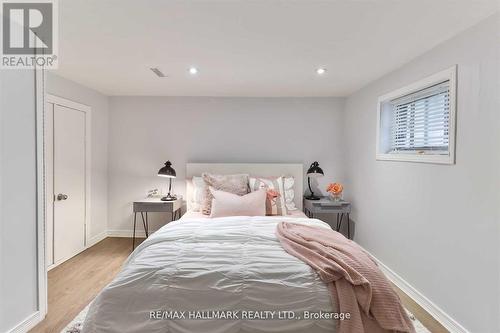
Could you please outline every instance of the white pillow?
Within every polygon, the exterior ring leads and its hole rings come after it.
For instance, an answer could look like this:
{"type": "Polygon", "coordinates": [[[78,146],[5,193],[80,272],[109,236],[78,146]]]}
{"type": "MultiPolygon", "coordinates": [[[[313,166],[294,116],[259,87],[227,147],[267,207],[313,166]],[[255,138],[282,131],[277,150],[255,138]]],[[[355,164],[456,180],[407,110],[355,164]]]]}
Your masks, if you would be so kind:
{"type": "Polygon", "coordinates": [[[241,196],[232,193],[216,190],[211,187],[210,188],[213,197],[210,217],[245,216],[266,216],[266,190],[260,190],[241,196]]]}
{"type": "Polygon", "coordinates": [[[192,186],[193,192],[192,190],[191,205],[191,210],[197,212],[201,210],[202,205],[205,193],[207,186],[202,177],[200,176],[194,176],[192,179],[192,186]]]}
{"type": "Polygon", "coordinates": [[[294,202],[295,193],[294,192],[294,185],[295,181],[293,177],[291,177],[285,176],[287,177],[283,177],[284,186],[285,200],[285,204],[286,206],[288,211],[298,210],[294,202]]]}

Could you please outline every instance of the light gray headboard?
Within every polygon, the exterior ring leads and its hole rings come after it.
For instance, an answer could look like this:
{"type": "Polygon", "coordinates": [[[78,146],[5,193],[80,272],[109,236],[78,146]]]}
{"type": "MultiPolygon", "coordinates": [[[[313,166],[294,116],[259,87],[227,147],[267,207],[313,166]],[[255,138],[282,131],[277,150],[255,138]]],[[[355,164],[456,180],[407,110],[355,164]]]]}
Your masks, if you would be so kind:
{"type": "Polygon", "coordinates": [[[302,210],[303,202],[302,203],[303,185],[303,164],[264,163],[187,163],[186,168],[187,190],[186,188],[187,204],[189,210],[190,200],[192,191],[191,186],[191,180],[193,176],[199,176],[204,172],[216,174],[235,174],[242,173],[251,175],[264,177],[279,176],[292,176],[295,180],[294,188],[295,196],[294,201],[298,209],[302,210]]]}

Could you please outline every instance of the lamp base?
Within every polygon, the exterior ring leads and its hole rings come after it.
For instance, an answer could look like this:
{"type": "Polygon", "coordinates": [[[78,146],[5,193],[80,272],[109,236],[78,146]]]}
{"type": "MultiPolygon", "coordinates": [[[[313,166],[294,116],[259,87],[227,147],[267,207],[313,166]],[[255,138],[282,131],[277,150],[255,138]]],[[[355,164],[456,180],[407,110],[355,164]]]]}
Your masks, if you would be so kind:
{"type": "Polygon", "coordinates": [[[304,198],[307,200],[312,200],[314,201],[319,200],[322,198],[312,195],[310,196],[305,196],[304,198]]]}
{"type": "Polygon", "coordinates": [[[177,200],[176,196],[174,196],[176,195],[172,196],[169,194],[166,196],[161,198],[161,201],[173,201],[177,200]]]}

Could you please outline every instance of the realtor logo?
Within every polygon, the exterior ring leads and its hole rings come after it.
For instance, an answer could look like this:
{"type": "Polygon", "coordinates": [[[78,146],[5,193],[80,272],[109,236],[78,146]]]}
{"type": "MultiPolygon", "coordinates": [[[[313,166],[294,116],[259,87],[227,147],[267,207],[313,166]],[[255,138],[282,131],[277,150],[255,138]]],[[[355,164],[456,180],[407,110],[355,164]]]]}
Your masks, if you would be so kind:
{"type": "Polygon", "coordinates": [[[20,1],[4,0],[1,2],[2,14],[2,43],[2,56],[0,68],[56,68],[57,62],[56,49],[57,43],[57,14],[56,7],[57,3],[53,0],[42,0],[20,1]]]}

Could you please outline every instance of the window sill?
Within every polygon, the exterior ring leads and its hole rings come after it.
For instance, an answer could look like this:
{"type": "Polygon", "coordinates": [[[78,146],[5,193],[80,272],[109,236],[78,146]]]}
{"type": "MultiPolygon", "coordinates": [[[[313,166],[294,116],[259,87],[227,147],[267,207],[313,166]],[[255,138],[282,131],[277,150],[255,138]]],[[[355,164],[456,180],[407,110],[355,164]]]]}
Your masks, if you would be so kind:
{"type": "Polygon", "coordinates": [[[401,153],[397,154],[376,154],[376,160],[385,161],[390,161],[413,162],[420,163],[441,164],[446,164],[450,165],[455,163],[454,157],[450,155],[423,154],[422,155],[412,154],[406,154],[401,153]]]}

